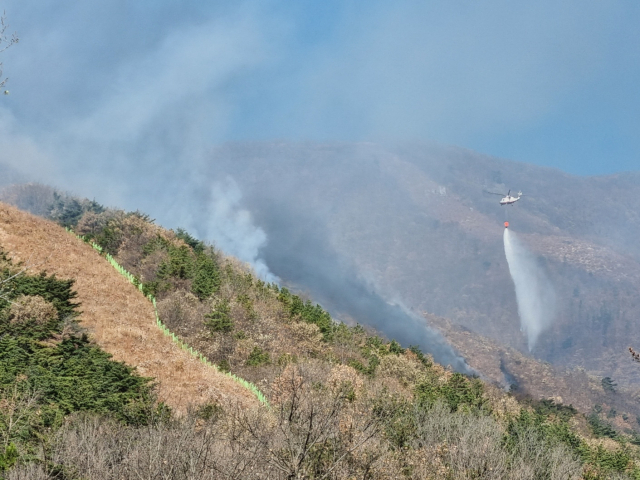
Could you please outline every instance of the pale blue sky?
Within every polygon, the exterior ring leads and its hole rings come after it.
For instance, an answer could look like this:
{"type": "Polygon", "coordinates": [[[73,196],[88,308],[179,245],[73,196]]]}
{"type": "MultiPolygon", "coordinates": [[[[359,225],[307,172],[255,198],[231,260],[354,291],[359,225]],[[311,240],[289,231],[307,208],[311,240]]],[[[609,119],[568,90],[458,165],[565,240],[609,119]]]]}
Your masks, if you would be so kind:
{"type": "Polygon", "coordinates": [[[415,140],[453,144],[501,157],[555,167],[577,174],[597,174],[640,169],[640,3],[633,1],[440,1],[241,1],[225,2],[162,0],[132,2],[123,0],[0,0],[11,26],[21,35],[20,44],[1,54],[12,95],[0,97],[0,141],[5,145],[0,160],[22,156],[21,166],[53,171],[85,169],[89,177],[107,160],[125,169],[130,162],[142,162],[150,168],[168,168],[176,158],[192,162],[210,145],[228,140],[261,139],[384,141],[415,140]]]}

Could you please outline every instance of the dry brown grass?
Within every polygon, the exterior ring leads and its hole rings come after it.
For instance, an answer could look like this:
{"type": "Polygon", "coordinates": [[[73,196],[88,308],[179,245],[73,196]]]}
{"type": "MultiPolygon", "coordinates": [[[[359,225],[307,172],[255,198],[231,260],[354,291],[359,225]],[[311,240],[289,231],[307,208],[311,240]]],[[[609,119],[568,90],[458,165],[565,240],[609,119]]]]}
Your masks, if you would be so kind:
{"type": "Polygon", "coordinates": [[[252,394],[222,374],[203,364],[171,342],[156,326],[153,307],[136,288],[120,275],[88,245],[83,243],[52,222],[31,215],[6,204],[0,203],[0,246],[13,260],[33,263],[36,270],[44,270],[61,278],[72,278],[76,280],[75,286],[81,306],[81,325],[87,329],[95,341],[116,360],[135,366],[141,375],[153,377],[158,381],[158,397],[179,412],[185,411],[188,405],[214,401],[227,405],[241,402],[245,404],[257,402],[252,394]]]}
{"type": "MultiPolygon", "coordinates": [[[[201,303],[193,294],[183,290],[175,290],[158,302],[158,310],[161,318],[171,330],[215,363],[228,362],[233,372],[257,384],[262,388],[267,386],[273,370],[290,363],[307,358],[325,358],[330,352],[330,345],[323,341],[321,333],[317,325],[290,320],[285,313],[282,305],[273,294],[262,294],[255,286],[234,285],[233,280],[224,282],[219,293],[201,303]],[[228,299],[233,321],[233,331],[229,333],[221,332],[210,332],[205,325],[205,315],[212,311],[222,299],[228,299]],[[269,354],[271,364],[258,367],[246,365],[247,358],[255,347],[269,354]],[[251,301],[253,315],[249,315],[239,299],[239,295],[244,295],[251,301]]],[[[225,259],[241,272],[234,259],[225,259]]]]}
{"type": "Polygon", "coordinates": [[[43,324],[57,316],[57,311],[54,305],[39,296],[29,296],[21,295],[10,305],[9,318],[10,323],[20,323],[32,321],[38,324],[43,324]]]}

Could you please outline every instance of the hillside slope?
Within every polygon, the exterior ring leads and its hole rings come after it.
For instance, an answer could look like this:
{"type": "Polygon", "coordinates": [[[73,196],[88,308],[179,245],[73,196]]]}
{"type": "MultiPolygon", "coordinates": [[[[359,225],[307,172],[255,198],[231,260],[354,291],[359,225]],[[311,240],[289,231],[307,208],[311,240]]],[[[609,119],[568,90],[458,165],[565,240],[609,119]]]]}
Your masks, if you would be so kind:
{"type": "Polygon", "coordinates": [[[214,401],[222,404],[255,403],[255,398],[246,390],[222,374],[204,365],[171,342],[156,326],[153,307],[139,291],[119,274],[88,245],[80,241],[55,223],[36,217],[6,204],[0,204],[0,244],[6,253],[16,261],[21,261],[33,266],[33,270],[56,274],[60,278],[71,278],[76,280],[75,286],[82,311],[82,326],[86,328],[97,343],[115,359],[136,367],[141,375],[153,377],[158,381],[158,398],[179,411],[184,411],[188,405],[214,401]]]}
{"type": "MultiPolygon", "coordinates": [[[[260,385],[272,408],[235,408],[231,400],[237,393],[203,399],[209,403],[178,418],[159,419],[152,424],[123,426],[106,417],[68,416],[57,431],[43,433],[48,446],[17,463],[8,478],[56,478],[61,470],[87,478],[315,478],[410,478],[559,478],[574,479],[637,478],[640,435],[619,420],[612,406],[587,417],[572,407],[525,397],[522,403],[489,383],[442,368],[416,347],[404,348],[396,341],[387,341],[362,327],[335,323],[323,308],[277,284],[262,282],[243,264],[181,230],[165,230],[142,213],[106,209],[94,202],[57,195],[44,212],[96,242],[135,275],[143,291],[155,294],[162,320],[215,363],[260,385]]],[[[97,335],[112,350],[136,360],[141,353],[171,355],[164,364],[168,370],[180,362],[161,340],[151,339],[146,346],[134,341],[153,322],[139,292],[118,276],[110,277],[103,259],[84,243],[49,223],[5,207],[0,212],[0,243],[22,259],[29,253],[35,258],[53,251],[47,261],[55,272],[77,276],[79,296],[97,335]]],[[[157,373],[167,400],[171,400],[176,371],[157,373]]],[[[37,184],[22,187],[25,198],[42,198],[50,189],[37,184]]],[[[460,343],[461,347],[488,351],[495,348],[490,342],[460,343]]],[[[512,374],[519,375],[530,367],[519,353],[513,362],[524,366],[512,374]]],[[[5,431],[0,417],[0,441],[5,431]]],[[[189,386],[179,384],[186,396],[189,386]]],[[[146,374],[153,365],[144,364],[146,374]]]]}
{"type": "MultiPolygon", "coordinates": [[[[459,148],[422,145],[386,146],[371,144],[280,143],[229,144],[212,151],[207,181],[216,182],[230,174],[243,193],[242,206],[248,209],[268,237],[260,256],[276,275],[308,291],[339,317],[343,312],[329,285],[347,285],[347,279],[358,277],[388,301],[402,302],[409,308],[442,316],[474,332],[526,353],[528,345],[520,329],[514,291],[505,258],[502,238],[503,222],[510,219],[512,231],[530,248],[554,286],[558,300],[554,325],[542,334],[532,353],[536,358],[564,367],[584,367],[596,375],[613,377],[619,382],[632,386],[640,383],[640,371],[629,359],[627,347],[640,337],[640,266],[640,216],[640,184],[637,172],[603,177],[577,177],[552,169],[497,159],[459,148]],[[504,192],[522,189],[526,196],[513,207],[500,207],[497,197],[485,191],[504,192]]],[[[202,206],[204,227],[209,210],[202,206]]]]}

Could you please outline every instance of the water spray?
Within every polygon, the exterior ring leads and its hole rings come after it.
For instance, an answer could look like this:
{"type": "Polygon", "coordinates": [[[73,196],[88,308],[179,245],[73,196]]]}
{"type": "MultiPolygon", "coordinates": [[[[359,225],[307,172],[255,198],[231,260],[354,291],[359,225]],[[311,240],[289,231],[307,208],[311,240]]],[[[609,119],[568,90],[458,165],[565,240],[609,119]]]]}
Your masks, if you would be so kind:
{"type": "Polygon", "coordinates": [[[514,283],[519,316],[522,330],[527,338],[529,352],[533,349],[541,333],[552,324],[555,314],[555,293],[548,278],[531,253],[520,243],[515,235],[508,229],[509,223],[505,222],[504,237],[504,246],[510,274],[514,283]]]}

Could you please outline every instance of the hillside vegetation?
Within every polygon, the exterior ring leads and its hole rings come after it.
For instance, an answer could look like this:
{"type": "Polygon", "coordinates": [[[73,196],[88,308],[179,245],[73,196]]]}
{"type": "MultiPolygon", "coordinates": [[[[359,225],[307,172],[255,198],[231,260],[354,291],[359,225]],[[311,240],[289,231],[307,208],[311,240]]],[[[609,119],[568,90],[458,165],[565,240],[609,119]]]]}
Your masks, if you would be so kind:
{"type": "MultiPolygon", "coordinates": [[[[640,478],[634,434],[618,433],[599,417],[586,418],[572,408],[549,401],[524,403],[488,384],[444,369],[418,349],[379,337],[362,327],[335,323],[320,306],[284,288],[258,280],[247,267],[181,230],[170,231],[157,226],[146,215],[106,209],[96,204],[58,196],[55,220],[100,245],[136,276],[145,292],[155,293],[161,318],[172,330],[216,364],[254,382],[269,397],[270,409],[242,399],[248,395],[229,388],[224,397],[193,395],[190,409],[171,415],[159,403],[141,410],[150,414],[141,421],[133,421],[118,406],[82,408],[65,410],[66,420],[47,429],[36,427],[40,443],[16,457],[14,450],[5,448],[16,464],[4,474],[8,478],[245,478],[267,479],[420,478],[561,479],[640,478]],[[233,398],[242,403],[240,408],[233,405],[233,398]]],[[[108,264],[89,246],[51,224],[3,206],[0,242],[6,251],[18,251],[20,234],[32,242],[45,242],[37,226],[46,224],[55,244],[75,243],[87,257],[50,257],[49,262],[83,263],[76,266],[78,297],[82,303],[81,326],[91,310],[80,293],[82,269],[108,264]]],[[[169,392],[183,379],[161,372],[156,377],[159,391],[169,392]]],[[[128,320],[139,329],[147,323],[155,328],[152,317],[140,322],[132,315],[119,326],[126,329],[128,320]]],[[[147,302],[138,289],[123,281],[118,288],[126,290],[147,302]]],[[[199,385],[205,388],[228,380],[220,375],[199,385]]],[[[162,367],[169,370],[182,360],[172,354],[162,367]]],[[[110,338],[106,331],[119,328],[104,322],[101,338],[110,338]]],[[[143,390],[139,398],[153,400],[152,390],[143,390]]],[[[150,375],[144,362],[130,364],[150,375]]],[[[126,344],[119,349],[137,360],[126,344]]],[[[10,315],[1,319],[2,325],[12,325],[10,315]]],[[[151,349],[164,347],[145,338],[151,349]]],[[[148,388],[149,383],[139,380],[137,388],[148,388]]],[[[97,287],[92,293],[99,298],[104,292],[97,287]]]]}
{"type": "Polygon", "coordinates": [[[93,248],[83,243],[54,223],[28,214],[6,204],[0,204],[0,244],[7,255],[15,261],[22,261],[31,266],[33,271],[46,271],[61,278],[75,280],[74,286],[82,311],[80,323],[88,332],[91,338],[115,359],[136,367],[140,374],[155,378],[158,383],[158,397],[175,409],[184,410],[191,403],[198,403],[213,400],[224,403],[228,400],[234,404],[241,398],[253,403],[253,396],[221,374],[208,368],[173,343],[156,327],[153,307],[138,290],[112,268],[93,248]]]}
{"type": "Polygon", "coordinates": [[[110,356],[89,340],[77,323],[78,304],[74,302],[78,295],[72,289],[74,281],[45,274],[30,274],[10,261],[5,253],[0,253],[0,472],[14,465],[18,459],[25,460],[37,457],[38,448],[50,433],[60,428],[66,416],[74,412],[90,412],[106,415],[124,424],[140,426],[149,422],[150,418],[164,409],[162,404],[156,404],[150,379],[138,376],[132,367],[111,360],[110,356]]]}
{"type": "MultiPolygon", "coordinates": [[[[640,289],[640,172],[582,178],[549,168],[491,157],[460,148],[429,145],[383,145],[371,143],[242,142],[223,145],[212,151],[202,183],[214,184],[227,175],[233,178],[242,194],[242,208],[247,209],[269,240],[260,254],[275,275],[297,282],[298,288],[312,292],[315,298],[344,278],[363,277],[372,282],[387,300],[400,298],[408,307],[450,319],[454,323],[532,357],[562,367],[582,367],[595,376],[614,378],[618,384],[638,388],[640,370],[629,361],[628,348],[634,339],[640,339],[640,306],[637,293],[640,289]],[[512,230],[534,254],[555,288],[558,309],[552,326],[542,334],[532,353],[520,328],[513,285],[505,259],[502,235],[504,220],[510,220],[512,230]],[[521,190],[526,194],[514,207],[500,207],[497,196],[485,192],[504,192],[521,190]]],[[[327,308],[337,312],[350,298],[340,298],[321,298],[327,308]]],[[[204,206],[198,221],[205,223],[215,211],[204,206]]],[[[521,379],[533,390],[537,379],[521,379]]]]}

